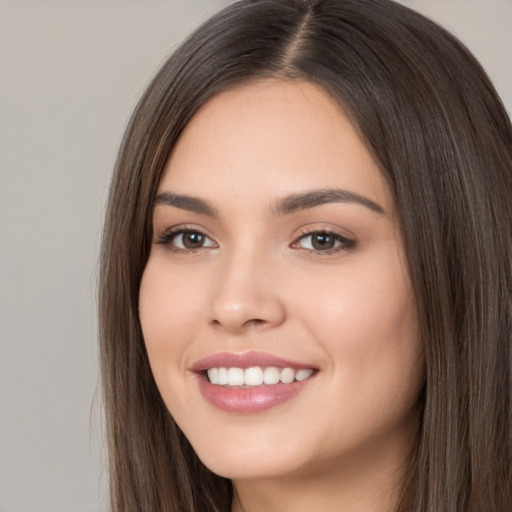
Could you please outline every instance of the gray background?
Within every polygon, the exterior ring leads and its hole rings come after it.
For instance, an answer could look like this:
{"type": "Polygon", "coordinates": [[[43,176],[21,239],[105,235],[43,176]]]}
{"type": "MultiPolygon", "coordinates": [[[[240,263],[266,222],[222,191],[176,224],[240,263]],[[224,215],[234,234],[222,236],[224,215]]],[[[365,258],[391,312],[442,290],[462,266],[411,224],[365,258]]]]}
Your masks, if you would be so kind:
{"type": "MultiPolygon", "coordinates": [[[[87,512],[108,510],[100,409],[96,398],[97,374],[95,295],[98,245],[108,183],[121,135],[132,109],[148,81],[170,50],[196,25],[223,4],[223,0],[154,1],[0,0],[0,445],[0,512],[87,512]]],[[[408,5],[438,20],[462,39],[483,63],[504,99],[509,113],[512,109],[512,0],[403,0],[408,5]]]]}

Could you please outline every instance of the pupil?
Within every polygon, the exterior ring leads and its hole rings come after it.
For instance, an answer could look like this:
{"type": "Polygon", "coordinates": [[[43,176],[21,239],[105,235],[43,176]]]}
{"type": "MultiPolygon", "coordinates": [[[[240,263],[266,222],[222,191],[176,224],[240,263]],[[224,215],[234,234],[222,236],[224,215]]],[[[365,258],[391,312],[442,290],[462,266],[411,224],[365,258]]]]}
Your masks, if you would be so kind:
{"type": "Polygon", "coordinates": [[[202,246],[204,241],[204,236],[199,233],[195,233],[191,232],[189,233],[185,233],[183,237],[183,244],[186,248],[191,249],[193,249],[198,248],[202,246]]]}
{"type": "Polygon", "coordinates": [[[312,239],[312,244],[315,249],[320,250],[325,250],[330,249],[334,247],[334,238],[332,235],[325,233],[320,233],[314,235],[312,239]]]}

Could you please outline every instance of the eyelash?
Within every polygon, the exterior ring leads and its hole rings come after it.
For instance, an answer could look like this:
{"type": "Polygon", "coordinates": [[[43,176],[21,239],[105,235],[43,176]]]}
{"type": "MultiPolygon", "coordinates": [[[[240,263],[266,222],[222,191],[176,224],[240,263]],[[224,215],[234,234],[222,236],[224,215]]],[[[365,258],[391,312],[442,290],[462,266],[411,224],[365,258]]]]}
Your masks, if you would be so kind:
{"type": "Polygon", "coordinates": [[[216,247],[216,243],[209,237],[199,230],[195,229],[183,228],[179,228],[177,229],[171,229],[165,232],[160,236],[156,239],[156,244],[167,246],[170,251],[177,253],[194,253],[202,249],[207,248],[212,246],[203,246],[196,248],[188,248],[176,247],[173,243],[178,236],[182,235],[191,234],[195,234],[199,235],[205,239],[211,241],[216,247]]]}
{"type": "Polygon", "coordinates": [[[345,237],[333,231],[326,229],[312,229],[303,232],[291,245],[291,247],[296,246],[299,242],[315,235],[322,235],[333,238],[335,245],[333,248],[322,250],[306,248],[301,249],[311,254],[320,255],[326,255],[333,254],[344,251],[348,251],[352,249],[356,246],[356,241],[345,237]]]}
{"type": "MultiPolygon", "coordinates": [[[[291,245],[292,248],[301,249],[308,253],[318,255],[325,255],[334,254],[338,252],[352,250],[356,245],[356,241],[345,237],[335,232],[325,229],[313,229],[302,233],[291,245]],[[299,242],[303,241],[315,235],[323,235],[327,237],[332,237],[336,245],[333,248],[322,250],[311,248],[304,248],[298,247],[299,242]]],[[[158,237],[155,243],[161,245],[167,246],[170,251],[177,253],[194,253],[198,251],[212,247],[214,248],[218,246],[212,239],[199,230],[195,229],[180,228],[168,230],[158,237]],[[205,245],[195,248],[176,247],[173,243],[178,236],[188,234],[196,234],[211,242],[211,245],[205,245]]]]}

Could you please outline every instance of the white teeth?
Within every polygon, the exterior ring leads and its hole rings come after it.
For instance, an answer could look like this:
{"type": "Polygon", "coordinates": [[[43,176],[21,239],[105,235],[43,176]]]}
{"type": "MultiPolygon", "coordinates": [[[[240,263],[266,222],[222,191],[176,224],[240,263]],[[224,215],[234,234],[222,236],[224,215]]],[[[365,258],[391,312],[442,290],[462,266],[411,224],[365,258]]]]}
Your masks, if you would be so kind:
{"type": "Polygon", "coordinates": [[[301,369],[296,371],[295,378],[297,381],[301,381],[306,379],[310,376],[312,375],[313,371],[312,369],[301,369]]]}
{"type": "Polygon", "coordinates": [[[274,367],[267,367],[263,373],[263,378],[264,382],[266,385],[270,385],[277,384],[279,381],[280,372],[278,368],[274,367]]]}
{"type": "Polygon", "coordinates": [[[239,368],[229,368],[227,371],[227,384],[230,386],[243,386],[245,383],[245,373],[243,369],[239,368]]]}
{"type": "Polygon", "coordinates": [[[218,379],[219,368],[212,368],[207,371],[208,378],[211,383],[215,384],[219,384],[218,379]]]}
{"type": "Polygon", "coordinates": [[[222,367],[218,369],[218,384],[221,385],[226,385],[228,384],[227,369],[222,367]]]}
{"type": "Polygon", "coordinates": [[[295,380],[295,372],[296,371],[291,368],[285,368],[281,370],[280,375],[280,381],[285,384],[289,384],[295,380]]]}
{"type": "Polygon", "coordinates": [[[263,384],[263,370],[259,367],[253,367],[245,369],[245,385],[252,386],[258,386],[263,384]]]}
{"type": "Polygon", "coordinates": [[[290,367],[285,368],[269,367],[265,368],[259,367],[252,367],[245,369],[234,367],[229,368],[221,367],[216,368],[211,368],[207,370],[208,379],[212,384],[234,386],[246,386],[248,387],[266,385],[272,385],[280,383],[289,384],[295,381],[301,381],[306,379],[313,374],[314,369],[302,369],[296,370],[290,367]]]}

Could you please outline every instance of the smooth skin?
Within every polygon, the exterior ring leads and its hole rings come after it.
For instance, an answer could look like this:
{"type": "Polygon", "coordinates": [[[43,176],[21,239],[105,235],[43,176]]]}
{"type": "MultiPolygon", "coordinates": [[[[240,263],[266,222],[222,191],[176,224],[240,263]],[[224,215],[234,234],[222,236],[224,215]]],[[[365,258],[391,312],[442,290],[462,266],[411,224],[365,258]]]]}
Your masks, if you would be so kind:
{"type": "Polygon", "coordinates": [[[168,162],[157,193],[162,197],[190,196],[194,199],[172,205],[160,200],[154,207],[154,242],[140,287],[140,318],[152,370],[167,407],[205,465],[218,474],[232,479],[235,490],[232,512],[330,512],[380,512],[393,510],[418,427],[418,399],[423,383],[423,356],[414,298],[391,194],[380,170],[342,109],[320,88],[308,82],[266,80],[240,86],[216,96],[201,108],[182,134],[168,162]],[[192,366],[204,357],[223,352],[245,353],[251,351],[263,352],[301,363],[317,370],[308,385],[295,397],[264,412],[239,414],[217,409],[202,396],[192,366]],[[309,202],[292,200],[307,193],[309,202]]]}

